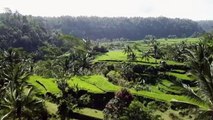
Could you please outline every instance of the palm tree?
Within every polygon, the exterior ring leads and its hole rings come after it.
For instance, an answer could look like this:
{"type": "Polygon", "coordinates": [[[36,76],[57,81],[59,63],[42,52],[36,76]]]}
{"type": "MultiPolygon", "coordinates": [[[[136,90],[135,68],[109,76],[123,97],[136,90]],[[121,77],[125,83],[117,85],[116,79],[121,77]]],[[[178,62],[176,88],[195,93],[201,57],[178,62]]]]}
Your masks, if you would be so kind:
{"type": "Polygon", "coordinates": [[[0,102],[0,107],[4,114],[1,118],[1,120],[9,119],[13,119],[15,120],[16,118],[20,120],[25,119],[33,119],[31,118],[38,119],[47,119],[47,113],[43,106],[43,100],[39,100],[34,98],[33,89],[33,87],[30,87],[29,89],[22,85],[19,91],[16,88],[14,82],[9,82],[5,89],[5,94],[3,98],[0,102]],[[27,89],[28,89],[26,92],[24,91],[27,89]]]}
{"type": "Polygon", "coordinates": [[[153,50],[155,61],[156,64],[157,62],[157,58],[159,51],[159,46],[158,48],[159,44],[158,42],[155,42],[151,45],[153,46],[153,50]]]}
{"type": "Polygon", "coordinates": [[[189,66],[190,66],[192,70],[191,71],[192,75],[194,75],[197,79],[199,87],[199,91],[196,92],[186,86],[189,91],[191,91],[190,97],[197,100],[200,103],[204,103],[208,105],[209,107],[209,109],[205,111],[202,112],[199,117],[203,119],[206,117],[209,119],[213,120],[213,65],[212,67],[213,58],[211,55],[210,49],[205,44],[201,43],[198,44],[198,45],[194,47],[194,51],[190,50],[187,50],[187,54],[185,54],[186,57],[189,62],[189,66]]]}
{"type": "Polygon", "coordinates": [[[145,61],[149,62],[149,58],[152,57],[150,55],[150,51],[148,51],[142,54],[142,59],[145,59],[145,61]]]}
{"type": "Polygon", "coordinates": [[[1,88],[1,94],[3,99],[0,100],[0,109],[4,114],[2,118],[0,119],[13,119],[18,118],[19,120],[24,119],[29,119],[33,118],[38,119],[47,119],[47,115],[45,111],[45,109],[43,109],[43,101],[38,100],[34,98],[33,89],[33,87],[28,85],[26,81],[31,72],[32,67],[31,66],[31,62],[27,59],[23,58],[23,55],[12,49],[8,51],[4,51],[3,57],[2,57],[0,66],[0,78],[3,82],[4,83],[2,87],[1,88]]]}
{"type": "Polygon", "coordinates": [[[129,59],[133,61],[136,60],[136,56],[134,52],[130,46],[127,46],[124,50],[124,54],[127,54],[127,59],[129,59]]]}
{"type": "Polygon", "coordinates": [[[31,59],[25,59],[26,55],[20,51],[19,51],[12,49],[7,50],[9,51],[5,51],[4,50],[2,59],[0,61],[0,78],[6,85],[9,81],[13,81],[14,83],[17,87],[21,85],[18,84],[20,84],[26,83],[26,81],[32,70],[31,59]]]}
{"type": "Polygon", "coordinates": [[[154,39],[150,41],[150,43],[151,49],[146,53],[153,53],[154,54],[155,62],[156,64],[157,62],[157,57],[158,57],[160,52],[159,45],[161,43],[158,42],[154,39]],[[152,52],[149,52],[150,51],[152,52]]]}

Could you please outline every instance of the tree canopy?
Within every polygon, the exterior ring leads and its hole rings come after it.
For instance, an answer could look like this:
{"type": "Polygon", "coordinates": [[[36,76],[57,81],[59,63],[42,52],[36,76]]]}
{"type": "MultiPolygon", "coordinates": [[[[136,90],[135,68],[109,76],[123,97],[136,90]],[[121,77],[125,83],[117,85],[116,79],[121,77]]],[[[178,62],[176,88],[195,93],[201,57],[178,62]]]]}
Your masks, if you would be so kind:
{"type": "Polygon", "coordinates": [[[50,18],[52,17],[40,18],[40,20],[45,24],[46,28],[57,30],[62,32],[66,34],[72,34],[78,37],[84,38],[95,39],[101,39],[105,38],[109,39],[124,38],[132,40],[142,39],[147,35],[153,35],[157,37],[158,38],[167,37],[172,35],[176,35],[178,37],[188,37],[192,35],[193,33],[198,32],[203,32],[203,29],[199,26],[197,22],[187,19],[181,19],[177,18],[173,19],[164,17],[156,17],[158,18],[150,17],[146,18],[138,17],[127,18],[127,17],[87,17],[82,16],[80,17],[63,16],[61,17],[56,17],[50,18]]]}

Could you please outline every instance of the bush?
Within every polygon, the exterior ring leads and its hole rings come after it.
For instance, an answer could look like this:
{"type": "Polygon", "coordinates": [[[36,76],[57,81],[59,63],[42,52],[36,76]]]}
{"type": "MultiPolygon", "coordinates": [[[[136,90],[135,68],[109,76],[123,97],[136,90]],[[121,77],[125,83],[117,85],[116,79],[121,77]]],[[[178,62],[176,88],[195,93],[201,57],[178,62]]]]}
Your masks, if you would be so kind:
{"type": "Polygon", "coordinates": [[[104,53],[108,52],[107,48],[103,47],[105,46],[98,47],[100,46],[94,46],[92,50],[93,53],[104,53]]]}
{"type": "Polygon", "coordinates": [[[129,105],[133,99],[133,97],[130,92],[126,89],[122,89],[116,93],[114,98],[109,101],[106,106],[103,112],[104,112],[105,116],[104,114],[104,118],[105,120],[112,119],[119,119],[121,117],[125,110],[129,105]]]}

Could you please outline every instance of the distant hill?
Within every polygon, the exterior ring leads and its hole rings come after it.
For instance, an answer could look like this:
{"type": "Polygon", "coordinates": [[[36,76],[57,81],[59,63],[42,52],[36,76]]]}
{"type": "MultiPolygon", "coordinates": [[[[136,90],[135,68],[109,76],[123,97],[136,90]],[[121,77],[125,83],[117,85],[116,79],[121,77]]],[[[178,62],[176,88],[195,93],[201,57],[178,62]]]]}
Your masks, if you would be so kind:
{"type": "Polygon", "coordinates": [[[52,29],[60,31],[66,34],[72,34],[78,37],[84,38],[95,39],[100,39],[105,38],[109,39],[122,38],[126,38],[131,40],[142,39],[147,35],[153,35],[159,38],[166,37],[170,35],[175,35],[178,37],[188,37],[192,35],[194,33],[200,32],[204,32],[204,30],[199,26],[197,22],[187,19],[180,19],[178,18],[174,19],[163,17],[159,17],[155,18],[151,17],[147,18],[137,17],[130,18],[122,17],[116,17],[112,18],[106,17],[79,17],[64,16],[60,17],[54,17],[36,18],[42,20],[47,29],[52,29]]]}
{"type": "Polygon", "coordinates": [[[13,48],[23,48],[25,51],[37,53],[39,51],[37,50],[46,49],[44,50],[47,51],[51,51],[51,49],[55,48],[57,47],[61,49],[62,53],[67,51],[71,48],[75,49],[73,46],[83,49],[82,47],[84,47],[84,42],[80,39],[72,36],[66,35],[60,34],[62,33],[53,32],[45,28],[45,25],[39,19],[35,19],[35,17],[31,16],[26,16],[19,14],[21,13],[16,12],[14,13],[10,12],[8,13],[4,13],[0,14],[0,50],[4,49],[13,48]],[[50,50],[45,50],[48,48],[49,46],[50,50]]]}
{"type": "Polygon", "coordinates": [[[15,13],[10,13],[0,14],[0,48],[17,47],[23,47],[30,51],[37,50],[38,47],[42,46],[45,41],[48,42],[56,43],[58,33],[69,34],[73,35],[80,38],[91,39],[95,40],[98,39],[119,39],[121,38],[133,40],[142,39],[147,35],[153,35],[158,38],[162,38],[170,36],[184,37],[188,37],[196,33],[201,33],[205,31],[198,25],[204,26],[205,30],[210,29],[208,23],[212,22],[197,22],[187,19],[180,19],[178,18],[174,19],[163,17],[159,17],[155,18],[151,17],[147,18],[135,17],[130,18],[124,17],[116,17],[112,18],[106,17],[73,17],[69,16],[55,17],[42,17],[24,16],[17,12],[15,13]],[[52,33],[51,31],[58,31],[52,33]]]}
{"type": "Polygon", "coordinates": [[[207,32],[213,32],[213,20],[201,20],[203,21],[198,21],[198,24],[207,32]]]}

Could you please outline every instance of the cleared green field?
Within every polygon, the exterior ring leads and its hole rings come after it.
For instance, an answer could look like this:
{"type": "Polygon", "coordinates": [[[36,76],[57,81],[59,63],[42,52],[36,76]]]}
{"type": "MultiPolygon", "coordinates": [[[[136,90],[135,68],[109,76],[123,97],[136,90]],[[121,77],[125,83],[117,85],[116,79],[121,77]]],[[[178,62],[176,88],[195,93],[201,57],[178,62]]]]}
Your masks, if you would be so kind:
{"type": "MultiPolygon", "coordinates": [[[[103,61],[117,61],[128,62],[127,57],[127,56],[123,51],[119,50],[113,50],[115,51],[110,51],[104,54],[100,55],[95,58],[94,62],[103,61]]],[[[137,52],[136,51],[137,60],[134,62],[140,63],[141,61],[141,64],[147,64],[156,65],[158,64],[155,64],[155,59],[153,58],[149,58],[149,61],[145,61],[147,60],[141,58],[141,53],[137,52]]],[[[175,62],[176,61],[163,60],[165,61],[166,61],[167,64],[174,65],[183,65],[183,63],[175,62]]],[[[157,62],[159,65],[160,61],[163,61],[160,59],[158,59],[157,62]]],[[[135,61],[131,62],[131,63],[135,63],[133,62],[135,61]]]]}
{"type": "Polygon", "coordinates": [[[28,82],[36,87],[37,90],[43,94],[47,93],[45,92],[50,92],[54,94],[56,94],[60,93],[60,91],[57,86],[56,81],[52,78],[44,78],[40,76],[34,75],[32,76],[30,76],[28,82]],[[35,81],[38,81],[45,86],[45,88],[42,86],[37,82],[35,81]],[[46,88],[47,90],[44,89],[46,88]]]}
{"type": "Polygon", "coordinates": [[[104,93],[104,91],[98,88],[94,85],[87,82],[83,81],[77,77],[75,77],[69,80],[68,81],[69,86],[72,87],[77,87],[82,90],[87,90],[88,92],[97,93],[104,93]]]}
{"type": "Polygon", "coordinates": [[[186,75],[188,74],[182,74],[170,72],[165,73],[168,75],[174,76],[179,79],[187,80],[191,81],[194,80],[190,77],[186,75]]]}
{"type": "Polygon", "coordinates": [[[159,43],[163,45],[166,44],[170,45],[173,44],[177,44],[183,42],[183,41],[187,43],[195,43],[199,42],[199,38],[178,38],[174,39],[166,39],[168,40],[164,39],[158,39],[157,41],[161,42],[159,43]]]}
{"type": "MultiPolygon", "coordinates": [[[[128,45],[134,48],[136,46],[142,50],[142,51],[146,51],[150,48],[149,45],[150,44],[145,43],[144,40],[136,40],[132,41],[122,41],[106,42],[101,42],[100,45],[107,47],[109,47],[110,50],[115,50],[117,49],[111,49],[111,45],[112,46],[118,47],[117,50],[119,49],[121,49],[125,47],[125,45],[128,45]]],[[[163,38],[161,39],[156,39],[160,44],[160,46],[165,45],[169,45],[182,43],[183,41],[188,44],[193,44],[199,42],[199,39],[201,38],[181,38],[167,39],[163,38]]]]}
{"type": "Polygon", "coordinates": [[[97,61],[110,60],[118,60],[127,61],[127,58],[123,51],[119,50],[114,50],[116,51],[110,51],[105,54],[97,56],[94,61],[97,62],[97,61]]]}
{"type": "Polygon", "coordinates": [[[190,104],[200,107],[201,109],[208,110],[209,108],[209,106],[207,104],[203,103],[199,103],[195,100],[189,98],[189,97],[177,95],[174,95],[162,93],[158,93],[146,91],[139,91],[131,90],[131,93],[135,95],[142,96],[144,97],[153,99],[158,101],[173,102],[177,102],[190,104]]]}
{"type": "MultiPolygon", "coordinates": [[[[82,81],[95,86],[97,88],[105,92],[113,92],[118,90],[122,87],[114,85],[107,80],[108,79],[101,75],[93,75],[91,76],[76,76],[72,78],[71,79],[75,81],[75,80],[80,81],[82,81]]],[[[87,86],[82,86],[82,88],[90,88],[87,86]]]]}
{"type": "MultiPolygon", "coordinates": [[[[94,75],[90,76],[76,76],[67,81],[70,87],[78,87],[79,89],[86,90],[89,92],[94,93],[98,93],[113,92],[118,90],[122,87],[118,86],[116,86],[111,83],[104,77],[100,75],[94,75]]],[[[52,78],[44,78],[39,76],[33,75],[34,76],[30,76],[28,82],[36,87],[38,91],[44,94],[47,92],[52,92],[50,93],[56,94],[60,93],[60,90],[58,89],[56,81],[52,78]],[[35,81],[38,81],[45,86],[45,88],[42,86],[37,82],[35,81]],[[45,89],[46,87],[47,91],[45,89]]]]}

